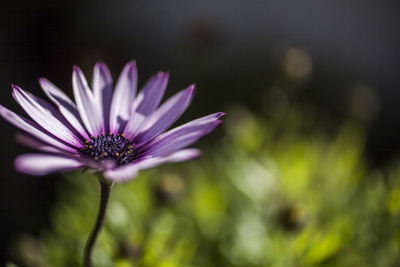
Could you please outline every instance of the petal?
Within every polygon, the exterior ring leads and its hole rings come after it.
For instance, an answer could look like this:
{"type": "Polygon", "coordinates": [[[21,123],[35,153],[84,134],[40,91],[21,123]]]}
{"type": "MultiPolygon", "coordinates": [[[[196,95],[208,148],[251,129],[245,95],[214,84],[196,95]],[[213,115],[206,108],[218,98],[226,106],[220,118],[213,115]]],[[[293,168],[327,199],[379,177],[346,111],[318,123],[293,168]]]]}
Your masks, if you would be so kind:
{"type": "Polygon", "coordinates": [[[192,121],[171,130],[159,136],[149,143],[145,145],[145,149],[142,153],[154,156],[163,156],[169,154],[182,148],[190,145],[205,135],[209,133],[215,129],[222,122],[218,119],[226,113],[218,112],[192,121]]]}
{"type": "Polygon", "coordinates": [[[150,147],[144,151],[141,151],[137,154],[141,157],[149,156],[156,157],[160,157],[168,155],[180,149],[188,146],[192,144],[202,137],[208,133],[205,131],[196,131],[179,137],[175,139],[174,139],[170,142],[163,143],[163,145],[155,146],[150,147]]]}
{"type": "Polygon", "coordinates": [[[196,149],[185,149],[173,153],[167,156],[163,157],[159,157],[149,158],[135,164],[139,170],[143,170],[151,168],[158,166],[162,164],[179,162],[193,159],[199,157],[201,154],[200,150],[196,149]]]}
{"type": "Polygon", "coordinates": [[[60,149],[71,152],[75,152],[77,150],[65,144],[61,141],[54,137],[43,129],[37,124],[22,117],[4,107],[0,105],[0,115],[6,120],[15,126],[24,131],[34,136],[42,141],[60,149]]]}
{"type": "Polygon", "coordinates": [[[45,78],[40,78],[39,81],[41,87],[45,93],[55,104],[59,109],[61,113],[65,118],[84,139],[89,139],[87,132],[84,127],[78,111],[75,104],[67,95],[54,85],[45,78]]]}
{"type": "Polygon", "coordinates": [[[143,99],[141,99],[140,103],[137,108],[136,112],[147,116],[154,112],[160,103],[166,89],[168,83],[169,75],[167,72],[160,72],[151,77],[146,83],[143,88],[138,95],[143,95],[143,99]]]}
{"type": "Polygon", "coordinates": [[[59,120],[62,116],[55,108],[48,103],[26,92],[17,86],[13,85],[13,90],[12,94],[14,98],[31,118],[35,121],[41,126],[52,134],[68,143],[77,147],[83,147],[82,143],[76,135],[64,124],[59,120]]]}
{"type": "Polygon", "coordinates": [[[137,176],[138,172],[138,169],[135,164],[129,164],[117,168],[105,171],[103,174],[105,178],[115,182],[125,182],[133,179],[137,176]]]}
{"type": "Polygon", "coordinates": [[[169,74],[167,73],[160,72],[150,78],[147,82],[134,101],[131,108],[131,115],[124,131],[125,136],[129,139],[133,139],[138,132],[143,123],[148,116],[153,113],[158,106],[163,96],[168,83],[169,74]]]}
{"type": "Polygon", "coordinates": [[[16,169],[21,172],[27,174],[40,176],[55,172],[76,169],[82,167],[83,165],[82,163],[75,159],[47,154],[24,154],[16,158],[14,164],[16,169]]]}
{"type": "Polygon", "coordinates": [[[211,124],[218,121],[221,117],[225,115],[225,113],[223,112],[217,112],[194,120],[175,128],[170,130],[162,135],[163,136],[160,136],[161,139],[172,135],[182,135],[191,132],[199,130],[204,130],[208,129],[211,124]]]}
{"type": "Polygon", "coordinates": [[[170,98],[157,109],[149,118],[139,135],[132,141],[137,144],[142,144],[152,139],[172,125],[180,116],[186,109],[191,102],[193,98],[195,90],[194,84],[189,87],[179,92],[170,98]]]}
{"type": "Polygon", "coordinates": [[[103,172],[104,177],[112,181],[117,182],[126,182],[133,179],[137,176],[139,170],[143,170],[158,166],[162,164],[178,162],[184,161],[196,158],[201,154],[199,149],[187,149],[178,151],[169,155],[165,157],[161,157],[149,158],[143,160],[138,163],[133,163],[114,169],[103,172]]]}
{"type": "Polygon", "coordinates": [[[78,110],[83,122],[91,135],[96,136],[101,133],[102,124],[103,120],[102,120],[99,106],[95,102],[93,94],[88,85],[86,79],[81,71],[78,67],[74,66],[72,79],[73,85],[73,90],[78,110]]]}
{"type": "Polygon", "coordinates": [[[33,149],[38,150],[45,152],[52,153],[65,153],[65,152],[55,147],[51,146],[36,139],[27,135],[21,133],[17,133],[14,138],[17,143],[21,144],[33,149]]]}
{"type": "Polygon", "coordinates": [[[133,140],[134,138],[146,121],[146,120],[148,117],[142,114],[138,113],[132,113],[132,115],[127,124],[125,128],[124,133],[125,138],[130,139],[128,140],[133,140]]]}
{"type": "Polygon", "coordinates": [[[93,92],[96,104],[101,109],[102,119],[103,121],[102,125],[104,127],[100,130],[103,132],[109,131],[109,123],[110,109],[113,91],[113,83],[111,75],[109,70],[105,64],[99,61],[95,66],[93,72],[93,77],[92,84],[93,92]]]}
{"type": "Polygon", "coordinates": [[[134,99],[136,93],[137,83],[137,69],[135,61],[131,61],[126,64],[117,82],[114,94],[112,99],[110,115],[110,131],[115,134],[121,132],[129,118],[131,106],[134,99]]]}

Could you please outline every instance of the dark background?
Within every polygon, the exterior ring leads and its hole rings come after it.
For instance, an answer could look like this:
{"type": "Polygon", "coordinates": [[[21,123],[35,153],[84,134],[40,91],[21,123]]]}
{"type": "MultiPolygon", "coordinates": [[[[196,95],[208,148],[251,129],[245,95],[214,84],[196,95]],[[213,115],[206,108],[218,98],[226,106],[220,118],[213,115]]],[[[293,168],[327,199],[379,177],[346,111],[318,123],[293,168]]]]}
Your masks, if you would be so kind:
{"type": "MultiPolygon", "coordinates": [[[[152,74],[160,70],[170,70],[169,95],[196,81],[198,87],[197,96],[185,117],[190,118],[212,112],[224,110],[234,104],[239,104],[259,113],[265,112],[265,96],[277,82],[288,52],[293,48],[313,64],[309,72],[295,87],[296,91],[290,92],[292,101],[313,105],[317,108],[321,127],[328,128],[342,121],[344,117],[359,116],[370,128],[367,144],[367,155],[372,165],[385,165],[397,154],[400,146],[400,107],[398,103],[400,96],[400,32],[399,21],[400,3],[396,1],[280,1],[228,1],[176,1],[12,1],[8,0],[0,2],[0,96],[2,105],[20,111],[12,100],[10,84],[14,83],[42,97],[37,81],[38,77],[44,76],[71,95],[71,73],[73,64],[79,65],[90,79],[93,64],[100,60],[108,64],[115,80],[127,60],[135,59],[138,65],[140,85],[152,74]],[[354,100],[363,102],[364,112],[353,112],[354,100]]],[[[12,237],[23,232],[37,233],[48,224],[47,214],[53,199],[53,188],[55,177],[30,177],[18,173],[12,168],[15,156],[27,150],[13,142],[14,128],[2,120],[0,144],[1,148],[2,176],[0,180],[0,263],[9,257],[7,248],[12,237]]]]}

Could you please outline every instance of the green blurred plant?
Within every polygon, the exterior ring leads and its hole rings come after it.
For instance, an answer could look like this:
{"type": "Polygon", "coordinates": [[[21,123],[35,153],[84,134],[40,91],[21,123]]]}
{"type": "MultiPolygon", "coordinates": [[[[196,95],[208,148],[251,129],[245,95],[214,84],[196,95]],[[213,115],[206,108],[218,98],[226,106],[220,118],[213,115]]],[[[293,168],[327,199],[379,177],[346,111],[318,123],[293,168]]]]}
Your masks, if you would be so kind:
{"type": "MultiPolygon", "coordinates": [[[[284,120],[280,117],[267,121],[239,108],[232,111],[225,124],[226,135],[219,145],[205,150],[203,158],[187,163],[168,166],[145,172],[132,182],[114,187],[104,229],[100,235],[93,257],[94,266],[192,267],[197,266],[380,266],[395,266],[400,263],[399,251],[400,231],[400,164],[392,164],[385,172],[369,170],[363,157],[365,130],[354,122],[344,122],[337,132],[325,134],[301,129],[307,123],[304,114],[295,110],[285,115],[284,120]]],[[[84,244],[96,216],[98,194],[96,178],[84,173],[74,173],[59,182],[57,189],[57,202],[51,212],[51,229],[44,230],[39,238],[25,237],[15,242],[16,262],[22,266],[79,266],[84,244]]]]}

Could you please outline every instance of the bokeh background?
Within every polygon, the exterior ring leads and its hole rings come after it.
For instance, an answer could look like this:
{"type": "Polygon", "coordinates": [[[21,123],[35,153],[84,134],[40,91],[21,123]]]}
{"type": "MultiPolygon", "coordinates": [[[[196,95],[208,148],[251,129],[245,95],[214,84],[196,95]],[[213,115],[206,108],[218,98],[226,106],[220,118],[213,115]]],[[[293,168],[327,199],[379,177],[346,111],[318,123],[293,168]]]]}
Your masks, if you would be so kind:
{"type": "MultiPolygon", "coordinates": [[[[160,70],[171,71],[168,96],[196,81],[198,90],[194,102],[178,123],[217,111],[228,113],[222,126],[196,145],[204,150],[203,157],[192,162],[168,166],[143,173],[131,183],[115,186],[108,218],[96,251],[97,266],[400,266],[400,139],[400,107],[397,102],[400,97],[400,26],[399,22],[400,3],[396,1],[242,1],[238,0],[168,1],[34,1],[3,0],[0,4],[0,96],[2,105],[18,110],[11,96],[11,82],[42,97],[36,78],[44,76],[71,95],[71,73],[73,65],[79,65],[90,79],[94,63],[100,60],[108,64],[115,80],[126,61],[136,59],[139,72],[139,84],[143,84],[150,75],[160,70]]],[[[95,178],[79,173],[30,178],[13,170],[13,158],[27,150],[12,141],[17,130],[2,120],[0,138],[2,170],[0,182],[0,265],[16,266],[79,266],[83,246],[97,210],[98,190],[95,178]]]]}

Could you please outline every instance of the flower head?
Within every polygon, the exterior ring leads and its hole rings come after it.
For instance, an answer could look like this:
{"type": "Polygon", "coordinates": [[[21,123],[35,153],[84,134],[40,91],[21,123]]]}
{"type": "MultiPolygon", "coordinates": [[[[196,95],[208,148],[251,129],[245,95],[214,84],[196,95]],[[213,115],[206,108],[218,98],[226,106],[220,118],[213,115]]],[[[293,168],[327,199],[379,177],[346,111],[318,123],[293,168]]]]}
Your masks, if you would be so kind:
{"type": "Polygon", "coordinates": [[[44,92],[54,105],[21,89],[17,85],[12,85],[12,95],[17,102],[32,119],[27,119],[0,105],[0,114],[3,118],[28,134],[17,134],[16,141],[42,152],[17,156],[15,163],[16,169],[24,173],[35,175],[45,175],[49,173],[86,167],[95,172],[100,172],[107,179],[118,182],[133,179],[139,171],[166,163],[183,161],[198,157],[201,151],[194,149],[184,149],[212,130],[222,122],[218,119],[225,114],[220,112],[197,119],[173,129],[166,131],[180,116],[186,110],[194,95],[194,84],[179,92],[160,104],[168,82],[168,73],[160,72],[150,78],[141,90],[137,93],[137,70],[135,61],[130,61],[124,68],[114,88],[112,78],[105,63],[97,63],[94,68],[92,84],[90,88],[81,70],[77,67],[73,67],[72,83],[75,102],[45,78],[40,78],[39,82],[44,92]]]}

